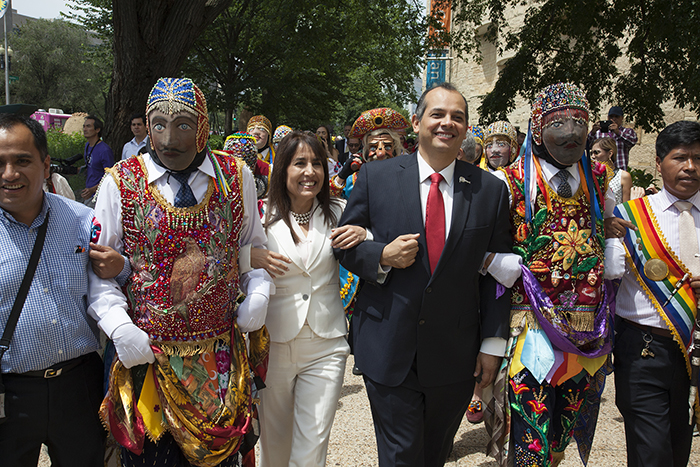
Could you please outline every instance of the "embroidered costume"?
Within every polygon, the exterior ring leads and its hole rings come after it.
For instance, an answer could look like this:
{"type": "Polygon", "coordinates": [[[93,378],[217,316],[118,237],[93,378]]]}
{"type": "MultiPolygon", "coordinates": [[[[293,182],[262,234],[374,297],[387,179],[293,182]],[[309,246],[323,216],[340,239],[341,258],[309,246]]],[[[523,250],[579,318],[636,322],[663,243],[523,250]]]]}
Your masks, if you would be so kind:
{"type": "Polygon", "coordinates": [[[525,157],[513,166],[501,169],[511,192],[511,218],[514,243],[513,251],[522,258],[522,275],[512,288],[511,335],[503,365],[494,385],[496,412],[486,423],[493,437],[486,450],[504,466],[511,455],[515,466],[557,466],[572,436],[577,439],[582,460],[586,464],[592,442],[605,376],[611,370],[608,355],[611,351],[612,315],[609,307],[612,292],[604,279],[604,258],[605,244],[603,222],[600,206],[604,206],[607,181],[605,167],[584,155],[574,166],[581,184],[569,197],[560,196],[543,174],[541,158],[533,155],[532,142],[543,152],[542,127],[557,119],[588,117],[588,105],[582,92],[574,86],[560,83],[546,88],[537,98],[533,106],[532,130],[526,143],[525,157]],[[511,436],[515,452],[508,452],[511,436]]]}
{"type": "Polygon", "coordinates": [[[245,212],[243,200],[243,162],[237,158],[212,154],[207,147],[208,123],[206,104],[200,90],[188,79],[161,78],[149,96],[147,116],[155,109],[168,113],[188,112],[198,117],[196,147],[215,174],[209,178],[203,199],[191,207],[175,207],[150,180],[144,155],[132,157],[110,169],[111,183],[116,184],[120,201],[123,249],[133,268],[130,280],[123,289],[129,317],[136,326],[148,334],[156,363],[126,368],[117,357],[112,364],[109,387],[100,411],[103,422],[119,444],[135,455],[142,455],[147,438],[156,444],[167,431],[189,462],[198,466],[213,466],[228,462],[250,432],[255,414],[255,376],[265,377],[270,338],[264,327],[244,337],[236,321],[237,307],[244,301],[240,289],[239,255],[241,251],[241,231],[245,212]]]}
{"type": "Polygon", "coordinates": [[[272,131],[271,121],[262,115],[257,115],[250,118],[247,125],[246,132],[251,133],[253,129],[257,128],[267,133],[267,142],[262,148],[258,149],[258,157],[270,165],[274,165],[275,151],[271,145],[272,131]]]}

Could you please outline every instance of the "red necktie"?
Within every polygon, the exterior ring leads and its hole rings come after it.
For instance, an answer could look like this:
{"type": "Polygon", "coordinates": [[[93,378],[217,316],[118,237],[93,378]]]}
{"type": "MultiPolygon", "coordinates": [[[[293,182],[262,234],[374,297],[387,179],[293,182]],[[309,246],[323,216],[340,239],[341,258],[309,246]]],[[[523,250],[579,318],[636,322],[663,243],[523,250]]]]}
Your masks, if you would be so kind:
{"type": "Polygon", "coordinates": [[[433,173],[430,177],[431,181],[431,185],[427,200],[425,226],[427,247],[431,273],[433,273],[439,260],[441,254],[444,247],[445,239],[445,215],[443,198],[439,188],[439,183],[443,180],[443,176],[438,173],[433,173]]]}

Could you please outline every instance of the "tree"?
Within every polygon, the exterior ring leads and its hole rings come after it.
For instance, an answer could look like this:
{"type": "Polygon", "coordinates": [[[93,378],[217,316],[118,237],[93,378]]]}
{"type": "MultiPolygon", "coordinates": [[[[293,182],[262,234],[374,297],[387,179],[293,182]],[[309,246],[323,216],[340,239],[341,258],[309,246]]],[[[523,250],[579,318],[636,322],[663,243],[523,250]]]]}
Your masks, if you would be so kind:
{"type": "Polygon", "coordinates": [[[10,88],[15,102],[34,104],[42,108],[62,108],[67,114],[77,111],[104,114],[104,95],[101,91],[98,68],[87,57],[87,52],[91,47],[91,39],[86,31],[66,21],[38,19],[34,21],[28,21],[9,39],[14,52],[11,63],[12,71],[19,79],[16,83],[11,84],[10,88]]]}
{"type": "Polygon", "coordinates": [[[693,0],[637,0],[629,1],[597,0],[549,0],[529,1],[523,26],[502,36],[497,33],[505,28],[505,10],[526,3],[521,0],[453,0],[453,21],[460,27],[447,36],[459,53],[478,56],[482,39],[494,42],[501,53],[513,51],[514,55],[504,66],[492,91],[484,99],[478,111],[485,122],[503,118],[513,108],[516,94],[531,101],[539,89],[559,81],[572,81],[584,89],[594,111],[599,111],[602,101],[623,103],[627,116],[647,131],[665,127],[661,106],[666,100],[700,114],[700,36],[695,32],[700,16],[700,2],[693,0]],[[622,57],[630,63],[629,68],[624,70],[617,67],[622,57]],[[485,32],[479,26],[489,24],[485,32]]]}
{"type": "Polygon", "coordinates": [[[368,0],[328,0],[322,3],[308,0],[235,0],[199,38],[185,67],[185,73],[202,84],[210,106],[227,112],[226,131],[231,131],[231,112],[242,104],[255,113],[263,113],[274,122],[287,124],[299,128],[314,128],[335,116],[342,121],[349,117],[347,108],[354,114],[383,102],[403,102],[413,97],[412,78],[418,74],[424,50],[425,23],[420,20],[422,6],[414,1],[368,0]]]}
{"type": "Polygon", "coordinates": [[[112,148],[119,148],[131,138],[128,121],[133,113],[144,111],[150,89],[160,77],[177,76],[195,40],[216,17],[231,4],[231,0],[114,0],[111,4],[106,0],[71,0],[72,7],[81,12],[76,18],[87,28],[97,28],[110,41],[113,58],[113,65],[109,90],[106,101],[105,138],[112,148]]]}

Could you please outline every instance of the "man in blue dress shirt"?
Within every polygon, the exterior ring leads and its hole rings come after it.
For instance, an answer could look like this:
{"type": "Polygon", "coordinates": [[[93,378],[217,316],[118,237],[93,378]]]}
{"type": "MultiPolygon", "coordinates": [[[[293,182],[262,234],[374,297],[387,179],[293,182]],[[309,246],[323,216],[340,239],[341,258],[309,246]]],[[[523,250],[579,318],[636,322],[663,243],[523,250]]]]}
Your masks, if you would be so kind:
{"type": "MultiPolygon", "coordinates": [[[[38,265],[9,347],[1,362],[2,379],[5,386],[6,422],[0,425],[0,465],[36,467],[42,443],[47,445],[53,465],[103,466],[105,432],[97,415],[102,396],[102,360],[96,352],[100,346],[95,321],[87,315],[88,256],[94,212],[83,205],[43,191],[42,184],[51,172],[45,132],[36,121],[16,115],[2,114],[0,118],[0,290],[0,333],[3,332],[22,280],[40,227],[48,216],[47,233],[38,265]]],[[[98,280],[93,274],[89,280],[98,280]]]]}

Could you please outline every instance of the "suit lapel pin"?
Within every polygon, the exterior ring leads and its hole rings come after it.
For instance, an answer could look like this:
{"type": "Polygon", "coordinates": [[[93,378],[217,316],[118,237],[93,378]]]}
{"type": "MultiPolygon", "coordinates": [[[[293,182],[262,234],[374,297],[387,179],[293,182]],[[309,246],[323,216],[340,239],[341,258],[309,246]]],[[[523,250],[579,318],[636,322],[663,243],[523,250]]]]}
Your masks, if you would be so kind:
{"type": "Polygon", "coordinates": [[[464,177],[462,176],[460,176],[459,181],[461,183],[466,183],[470,184],[471,182],[464,177]]]}

